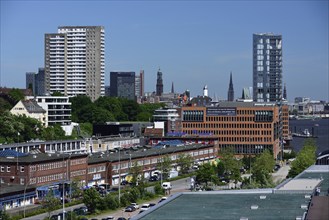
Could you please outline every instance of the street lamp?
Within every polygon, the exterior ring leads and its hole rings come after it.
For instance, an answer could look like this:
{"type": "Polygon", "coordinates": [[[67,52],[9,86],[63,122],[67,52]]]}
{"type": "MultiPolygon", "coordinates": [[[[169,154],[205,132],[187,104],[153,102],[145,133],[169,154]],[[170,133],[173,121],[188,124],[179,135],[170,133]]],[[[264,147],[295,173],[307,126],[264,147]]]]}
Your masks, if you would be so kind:
{"type": "Polygon", "coordinates": [[[249,171],[250,175],[249,180],[250,178],[250,185],[251,183],[251,175],[252,177],[251,170],[251,147],[252,149],[251,144],[251,136],[249,139],[249,143],[250,149],[248,150],[250,150],[249,154],[250,152],[249,159],[249,171]]]}
{"type": "Polygon", "coordinates": [[[119,168],[119,195],[118,199],[119,201],[119,205],[121,205],[121,166],[120,161],[121,163],[120,159],[121,161],[120,148],[122,147],[119,147],[119,162],[118,166],[119,164],[118,170],[119,168]]]}
{"type": "Polygon", "coordinates": [[[27,186],[31,184],[31,180],[32,174],[30,174],[32,162],[31,162],[29,166],[28,167],[27,172],[28,170],[27,180],[25,184],[26,184],[24,190],[24,196],[23,200],[24,204],[24,208],[23,213],[24,213],[24,217],[25,219],[26,209],[26,205],[25,203],[27,186]]]}
{"type": "MultiPolygon", "coordinates": [[[[62,201],[63,209],[62,207],[63,211],[63,220],[65,220],[65,199],[64,198],[65,194],[64,196],[65,191],[65,187],[64,176],[64,171],[63,174],[63,179],[62,192],[63,190],[62,197],[62,201]]],[[[65,163],[64,162],[64,153],[63,156],[63,168],[65,163]]]]}

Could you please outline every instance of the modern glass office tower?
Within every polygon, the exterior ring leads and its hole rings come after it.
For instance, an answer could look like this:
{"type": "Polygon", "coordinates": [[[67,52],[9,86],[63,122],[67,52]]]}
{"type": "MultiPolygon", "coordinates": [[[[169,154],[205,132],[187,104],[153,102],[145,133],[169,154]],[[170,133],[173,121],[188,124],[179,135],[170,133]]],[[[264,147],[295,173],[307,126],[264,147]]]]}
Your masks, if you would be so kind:
{"type": "Polygon", "coordinates": [[[67,96],[86,95],[93,101],[105,95],[104,77],[105,73],[105,36],[104,27],[100,26],[60,26],[58,29],[58,33],[49,34],[45,34],[45,63],[46,89],[48,93],[59,92],[67,96]]]}
{"type": "Polygon", "coordinates": [[[135,100],[135,72],[110,72],[110,96],[115,97],[117,97],[126,98],[131,100],[135,100]]]}
{"type": "Polygon", "coordinates": [[[280,102],[282,98],[282,35],[272,34],[274,33],[261,33],[259,34],[253,34],[253,100],[256,102],[280,102]]]}

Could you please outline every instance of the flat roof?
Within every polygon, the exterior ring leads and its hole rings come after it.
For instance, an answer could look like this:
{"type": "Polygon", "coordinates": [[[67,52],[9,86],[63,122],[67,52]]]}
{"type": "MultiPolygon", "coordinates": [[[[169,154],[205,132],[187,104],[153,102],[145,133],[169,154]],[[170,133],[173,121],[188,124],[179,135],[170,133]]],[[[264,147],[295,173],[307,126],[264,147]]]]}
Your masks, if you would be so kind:
{"type": "Polygon", "coordinates": [[[137,216],[131,219],[141,219],[145,220],[154,219],[160,220],[169,219],[173,220],[178,219],[244,219],[295,219],[303,216],[306,210],[302,208],[302,205],[307,205],[311,199],[306,199],[304,194],[284,194],[262,193],[257,193],[250,191],[252,193],[223,193],[219,192],[205,192],[183,193],[180,194],[176,197],[170,198],[162,204],[161,203],[148,211],[137,216]]]}
{"type": "Polygon", "coordinates": [[[294,179],[288,182],[278,189],[279,190],[313,190],[320,184],[322,180],[320,179],[307,179],[302,178],[298,179],[294,179]]]}

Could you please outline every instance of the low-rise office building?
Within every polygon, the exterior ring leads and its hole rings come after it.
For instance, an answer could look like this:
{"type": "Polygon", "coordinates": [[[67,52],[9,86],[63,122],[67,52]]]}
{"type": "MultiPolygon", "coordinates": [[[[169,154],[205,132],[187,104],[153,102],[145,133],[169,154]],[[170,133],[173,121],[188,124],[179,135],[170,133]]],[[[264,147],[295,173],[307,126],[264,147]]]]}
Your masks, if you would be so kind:
{"type": "Polygon", "coordinates": [[[235,102],[221,102],[216,106],[207,107],[187,106],[181,108],[182,126],[182,132],[192,136],[213,136],[218,137],[219,147],[221,149],[232,147],[237,155],[248,155],[261,154],[265,149],[272,151],[275,158],[280,157],[280,152],[282,149],[283,138],[289,134],[288,108],[285,106],[281,107],[275,104],[267,103],[235,102]]]}
{"type": "Polygon", "coordinates": [[[18,152],[13,150],[8,150],[0,151],[0,184],[1,182],[0,198],[5,198],[0,201],[2,206],[8,209],[39,202],[48,192],[51,189],[56,196],[60,197],[64,194],[65,197],[70,194],[70,185],[72,181],[78,181],[83,186],[90,186],[103,184],[118,185],[130,174],[130,168],[136,164],[141,167],[145,178],[149,178],[153,172],[159,168],[158,165],[164,156],[168,156],[172,161],[172,169],[179,169],[179,165],[175,162],[179,157],[180,154],[189,154],[196,161],[204,162],[214,160],[217,156],[217,146],[210,144],[187,144],[187,145],[148,148],[143,147],[126,149],[116,148],[115,150],[90,154],[66,154],[57,152],[53,154],[47,153],[43,153],[38,150],[31,151],[27,153],[18,152]],[[29,194],[21,193],[22,186],[29,194]],[[14,189],[18,189],[16,194],[14,189]]]}
{"type": "MultiPolygon", "coordinates": [[[[10,186],[20,185],[26,188],[35,186],[38,199],[42,199],[48,192],[50,188],[54,191],[55,195],[60,196],[64,194],[60,192],[64,183],[69,184],[70,181],[75,180],[81,182],[81,184],[85,184],[86,180],[87,160],[87,154],[50,154],[42,153],[37,150],[28,154],[10,150],[0,151],[1,166],[0,164],[0,181],[3,187],[6,188],[10,186]]],[[[32,202],[18,200],[16,206],[20,206],[32,202]]],[[[69,192],[69,189],[65,188],[64,193],[66,196],[69,192]]]]}
{"type": "Polygon", "coordinates": [[[38,141],[26,142],[18,143],[6,144],[0,145],[0,152],[6,150],[12,150],[24,153],[28,153],[34,150],[40,150],[41,152],[48,153],[55,153],[57,152],[73,154],[80,153],[85,153],[87,152],[86,141],[82,139],[75,139],[73,140],[66,140],[44,141],[38,141]]]}

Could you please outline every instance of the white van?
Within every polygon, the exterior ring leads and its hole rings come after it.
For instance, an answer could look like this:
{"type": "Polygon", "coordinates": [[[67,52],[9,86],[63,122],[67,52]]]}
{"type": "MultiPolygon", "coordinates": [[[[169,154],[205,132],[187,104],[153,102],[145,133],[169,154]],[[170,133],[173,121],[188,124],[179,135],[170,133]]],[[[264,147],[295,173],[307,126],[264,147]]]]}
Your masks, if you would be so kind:
{"type": "Polygon", "coordinates": [[[162,188],[166,190],[169,189],[171,189],[171,183],[169,182],[163,182],[162,184],[162,188]]]}

